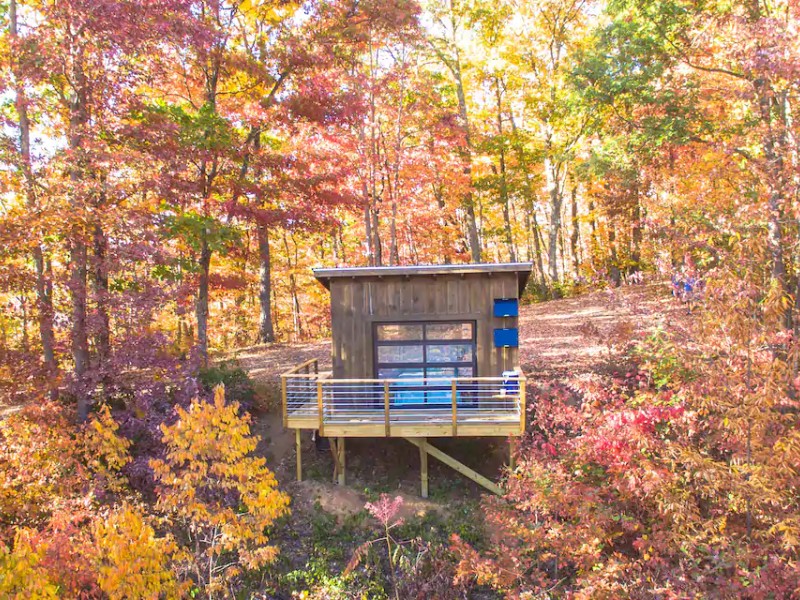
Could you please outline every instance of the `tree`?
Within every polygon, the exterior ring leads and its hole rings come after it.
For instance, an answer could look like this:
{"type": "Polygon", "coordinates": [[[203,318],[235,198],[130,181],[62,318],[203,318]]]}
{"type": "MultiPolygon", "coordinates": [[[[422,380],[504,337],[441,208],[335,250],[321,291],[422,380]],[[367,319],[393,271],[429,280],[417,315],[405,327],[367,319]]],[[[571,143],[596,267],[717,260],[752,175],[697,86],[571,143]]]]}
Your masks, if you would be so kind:
{"type": "MultiPolygon", "coordinates": [[[[22,184],[26,201],[32,212],[38,211],[37,188],[31,152],[31,126],[29,114],[29,105],[26,89],[23,61],[19,59],[26,56],[19,35],[17,8],[17,0],[11,0],[9,6],[9,42],[16,60],[12,59],[10,68],[14,81],[15,107],[17,114],[19,136],[18,157],[19,167],[22,177],[22,184]]],[[[35,267],[36,279],[35,283],[39,326],[39,332],[42,349],[43,361],[51,372],[55,372],[57,365],[54,346],[55,342],[53,326],[52,284],[49,273],[48,261],[45,257],[41,242],[37,239],[32,246],[31,252],[35,267]]]]}
{"type": "Polygon", "coordinates": [[[464,81],[464,66],[462,57],[464,40],[474,16],[469,3],[457,0],[444,2],[431,2],[426,5],[426,9],[434,20],[434,25],[429,40],[433,52],[453,78],[458,104],[458,114],[464,138],[461,154],[464,175],[469,179],[469,186],[465,188],[462,201],[462,208],[464,212],[472,262],[482,262],[482,248],[472,188],[473,151],[471,133],[471,127],[464,81]]]}
{"type": "Polygon", "coordinates": [[[520,76],[530,83],[524,91],[526,109],[524,123],[543,163],[546,193],[549,199],[549,213],[548,266],[550,282],[554,285],[561,281],[558,266],[558,247],[565,191],[568,185],[570,164],[593,116],[591,107],[582,106],[575,101],[568,79],[572,56],[578,49],[587,26],[587,3],[583,1],[554,1],[532,5],[522,3],[514,8],[517,17],[512,30],[507,33],[516,43],[508,46],[506,60],[521,72],[520,76]]]}
{"type": "Polygon", "coordinates": [[[163,441],[167,448],[166,458],[150,462],[160,483],[158,508],[169,514],[181,531],[183,542],[191,553],[192,571],[198,585],[205,586],[211,596],[241,568],[255,569],[273,561],[279,549],[269,545],[268,528],[275,520],[288,512],[289,497],[278,490],[276,478],[265,466],[265,458],[252,456],[258,441],[250,432],[248,416],[240,416],[238,403],[225,404],[224,387],[215,388],[213,404],[195,400],[187,410],[177,408],[178,420],[172,425],[162,425],[163,441]]]}

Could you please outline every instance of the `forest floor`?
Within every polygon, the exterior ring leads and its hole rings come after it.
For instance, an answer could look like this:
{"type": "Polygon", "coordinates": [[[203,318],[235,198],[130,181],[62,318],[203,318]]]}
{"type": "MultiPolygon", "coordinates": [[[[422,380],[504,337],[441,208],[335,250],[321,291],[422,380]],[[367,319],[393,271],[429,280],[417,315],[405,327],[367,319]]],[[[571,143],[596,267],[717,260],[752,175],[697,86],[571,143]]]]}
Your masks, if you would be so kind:
{"type": "MultiPolygon", "coordinates": [[[[293,366],[310,358],[319,358],[321,368],[330,368],[330,341],[246,347],[236,353],[235,358],[254,380],[264,409],[256,412],[253,428],[262,438],[264,454],[279,480],[292,493],[295,504],[315,505],[342,519],[362,511],[365,502],[382,492],[403,496],[406,516],[434,511],[447,514],[452,511],[454,501],[476,501],[484,490],[436,461],[429,461],[430,501],[419,498],[418,450],[403,439],[347,439],[347,486],[336,486],[332,481],[333,464],[329,450],[317,451],[308,433],[303,435],[303,483],[295,483],[295,432],[282,429],[279,403],[279,375],[293,366]]],[[[686,320],[686,309],[672,299],[667,284],[648,284],[591,292],[574,297],[520,306],[520,358],[522,367],[532,381],[566,379],[589,373],[616,370],[622,367],[624,343],[632,334],[660,327],[679,330],[686,320]]],[[[500,478],[507,456],[507,441],[503,439],[443,440],[434,441],[443,450],[495,480],[500,478]]]]}

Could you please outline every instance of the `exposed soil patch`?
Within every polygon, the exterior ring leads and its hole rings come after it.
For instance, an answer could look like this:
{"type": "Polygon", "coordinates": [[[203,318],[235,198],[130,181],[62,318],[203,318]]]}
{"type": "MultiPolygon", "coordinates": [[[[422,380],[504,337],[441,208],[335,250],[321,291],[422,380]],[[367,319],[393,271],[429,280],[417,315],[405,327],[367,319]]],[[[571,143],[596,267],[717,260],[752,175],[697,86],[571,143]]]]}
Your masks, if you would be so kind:
{"type": "MultiPolygon", "coordinates": [[[[369,500],[367,495],[348,486],[341,486],[327,482],[309,480],[298,483],[294,489],[302,494],[313,503],[318,502],[322,509],[341,520],[361,512],[369,500]]],[[[397,515],[405,520],[415,517],[422,517],[431,512],[445,513],[445,507],[441,504],[421,498],[417,495],[400,492],[393,495],[403,497],[403,504],[397,515]]]]}

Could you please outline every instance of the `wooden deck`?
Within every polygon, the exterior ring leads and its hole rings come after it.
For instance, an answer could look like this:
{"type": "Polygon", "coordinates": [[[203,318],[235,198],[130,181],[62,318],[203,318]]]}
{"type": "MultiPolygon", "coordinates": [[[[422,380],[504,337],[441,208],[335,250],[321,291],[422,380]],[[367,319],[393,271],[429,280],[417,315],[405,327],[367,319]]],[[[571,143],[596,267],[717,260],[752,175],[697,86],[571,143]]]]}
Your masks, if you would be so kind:
{"type": "Polygon", "coordinates": [[[318,371],[316,360],[312,359],[283,374],[281,380],[284,425],[288,428],[317,430],[326,437],[394,437],[413,438],[436,437],[496,436],[504,437],[522,435],[525,427],[525,376],[520,376],[518,384],[509,389],[508,383],[501,378],[468,378],[399,380],[395,379],[332,379],[330,372],[318,371]]]}
{"type": "MultiPolygon", "coordinates": [[[[320,372],[316,359],[310,359],[281,375],[281,389],[284,427],[295,429],[297,480],[302,480],[302,453],[301,430],[316,430],[329,439],[334,466],[334,481],[345,484],[345,440],[349,437],[400,437],[418,447],[420,452],[421,493],[424,498],[428,495],[428,456],[435,458],[494,493],[502,494],[501,488],[478,472],[448,455],[429,443],[428,438],[477,436],[506,437],[523,435],[525,428],[526,383],[524,375],[510,381],[499,378],[396,379],[334,379],[329,372],[320,372]]],[[[513,446],[510,442],[509,466],[513,465],[513,446]]]]}

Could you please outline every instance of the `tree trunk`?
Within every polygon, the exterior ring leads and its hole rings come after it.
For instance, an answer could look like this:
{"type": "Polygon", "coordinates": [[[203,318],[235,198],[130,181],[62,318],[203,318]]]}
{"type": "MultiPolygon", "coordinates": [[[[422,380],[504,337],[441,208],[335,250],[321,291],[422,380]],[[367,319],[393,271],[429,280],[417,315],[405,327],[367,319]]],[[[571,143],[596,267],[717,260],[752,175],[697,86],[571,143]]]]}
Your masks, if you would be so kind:
{"type": "Polygon", "coordinates": [[[108,271],[108,241],[101,223],[104,208],[107,199],[106,186],[106,175],[101,173],[97,179],[100,188],[94,208],[93,249],[92,290],[96,310],[97,324],[94,334],[94,341],[98,364],[102,370],[110,357],[111,346],[110,339],[110,321],[108,309],[109,282],[108,271]]]}
{"type": "Polygon", "coordinates": [[[530,212],[527,209],[525,212],[524,220],[526,236],[526,258],[528,262],[533,262],[535,253],[533,248],[533,244],[532,225],[530,212]]]}
{"type": "MultiPolygon", "coordinates": [[[[541,237],[540,230],[536,216],[536,208],[534,200],[536,195],[530,180],[529,165],[523,148],[517,138],[517,128],[512,114],[510,120],[513,134],[516,140],[514,146],[516,150],[518,163],[522,168],[525,185],[527,200],[525,204],[526,216],[526,228],[532,240],[536,262],[540,279],[540,286],[546,287],[546,278],[542,255],[543,244],[541,242],[541,237]]],[[[529,239],[529,255],[531,241],[529,239]]]]}
{"type": "MultiPolygon", "coordinates": [[[[35,284],[37,301],[38,325],[44,364],[52,373],[58,368],[54,350],[53,313],[51,285],[46,276],[44,255],[41,245],[36,243],[31,251],[36,273],[35,284]]],[[[17,69],[17,61],[11,60],[15,91],[15,106],[19,120],[20,163],[24,178],[26,201],[30,210],[37,212],[35,185],[31,162],[30,127],[27,98],[21,74],[17,69]]],[[[12,44],[16,44],[18,32],[16,0],[10,0],[9,11],[9,31],[12,44]]]]}
{"type": "Polygon", "coordinates": [[[565,228],[563,222],[560,228],[559,226],[558,237],[560,251],[561,267],[561,272],[566,279],[567,272],[568,272],[566,263],[567,257],[567,252],[565,242],[565,236],[564,232],[565,228]]]}
{"type": "Polygon", "coordinates": [[[22,295],[19,299],[22,312],[22,333],[21,348],[23,352],[27,354],[30,348],[28,325],[28,301],[26,296],[22,295]]]}
{"type": "Polygon", "coordinates": [[[507,179],[505,155],[505,142],[503,138],[502,100],[502,96],[499,79],[495,79],[495,86],[497,109],[497,126],[500,145],[499,154],[500,175],[499,190],[500,199],[502,206],[506,244],[510,261],[517,262],[516,250],[514,246],[511,223],[507,179]]]}
{"type": "Polygon", "coordinates": [[[41,339],[44,363],[52,373],[56,371],[58,366],[55,356],[54,345],[52,291],[52,282],[50,276],[49,263],[45,261],[41,246],[37,245],[32,249],[36,272],[36,289],[40,338],[41,339]]]}
{"type": "Polygon", "coordinates": [[[271,273],[270,252],[269,233],[267,227],[260,223],[257,228],[260,266],[260,282],[259,297],[260,305],[259,338],[259,343],[271,343],[275,341],[275,336],[272,316],[271,291],[271,273]]]}
{"type": "MultiPolygon", "coordinates": [[[[765,76],[754,82],[758,106],[765,133],[762,140],[768,193],[768,201],[767,244],[772,264],[772,279],[777,282],[783,294],[788,297],[792,291],[788,283],[784,255],[784,230],[783,226],[786,183],[781,140],[776,137],[781,135],[775,131],[786,130],[786,123],[773,124],[773,110],[776,99],[771,83],[765,76]]],[[[784,326],[790,330],[792,323],[792,306],[788,303],[784,315],[784,326]]]]}
{"type": "Polygon", "coordinates": [[[367,246],[367,261],[369,266],[376,266],[375,262],[374,241],[372,234],[371,212],[369,198],[365,187],[365,196],[366,202],[364,210],[364,214],[365,234],[367,246]]]}
{"type": "Polygon", "coordinates": [[[543,263],[543,251],[544,245],[540,226],[539,226],[535,208],[533,208],[530,213],[533,225],[534,245],[536,256],[536,261],[541,280],[542,285],[546,285],[546,280],[545,269],[543,263]]]}
{"type": "Polygon", "coordinates": [[[459,113],[465,133],[465,145],[462,156],[464,166],[463,171],[468,180],[468,187],[462,199],[462,204],[467,216],[467,226],[471,257],[472,262],[477,263],[481,262],[482,251],[478,226],[474,204],[472,173],[471,161],[472,157],[472,150],[469,120],[459,56],[456,48],[456,58],[452,70],[455,81],[459,108],[459,113]]]}
{"type": "Polygon", "coordinates": [[[610,278],[615,287],[619,287],[621,284],[621,273],[618,262],[618,257],[616,237],[616,229],[614,223],[609,223],[609,246],[610,250],[609,273],[610,278]]]}
{"type": "Polygon", "coordinates": [[[71,189],[69,194],[73,221],[70,228],[69,239],[69,286],[72,305],[71,341],[77,400],[77,422],[84,422],[88,416],[91,398],[85,379],[89,366],[89,351],[87,325],[87,249],[86,236],[81,217],[85,212],[85,204],[78,196],[78,191],[85,176],[85,159],[83,151],[83,141],[84,129],[89,120],[87,101],[88,83],[80,63],[77,59],[72,69],[72,83],[74,90],[68,104],[69,116],[68,144],[72,155],[69,170],[71,189]]]}
{"type": "Polygon", "coordinates": [[[338,244],[339,252],[337,255],[336,260],[337,264],[347,264],[347,258],[346,249],[343,237],[343,225],[339,223],[334,231],[334,238],[338,238],[338,244]]]}
{"type": "Polygon", "coordinates": [[[559,282],[559,276],[557,259],[558,249],[558,237],[561,227],[561,211],[563,199],[560,186],[560,171],[559,164],[549,157],[545,159],[545,168],[547,179],[548,192],[550,200],[551,216],[550,220],[548,254],[549,266],[551,283],[554,285],[559,282]]]}
{"type": "Polygon", "coordinates": [[[372,230],[374,238],[373,248],[374,252],[374,258],[375,266],[383,266],[382,251],[382,247],[379,229],[379,215],[377,207],[371,210],[372,226],[372,230]]]}
{"type": "Polygon", "coordinates": [[[77,394],[77,420],[81,423],[85,421],[88,416],[90,400],[89,391],[83,388],[84,378],[89,368],[89,354],[87,328],[87,249],[82,237],[82,232],[77,224],[73,224],[70,245],[70,276],[69,283],[72,306],[71,316],[72,320],[72,354],[74,365],[74,373],[78,385],[77,394]]]}
{"type": "Polygon", "coordinates": [[[642,227],[642,218],[639,186],[637,181],[635,188],[635,194],[632,218],[632,248],[630,273],[641,271],[641,246],[643,234],[642,227]]]}
{"type": "Polygon", "coordinates": [[[594,268],[598,264],[597,260],[597,256],[599,249],[599,243],[597,235],[597,226],[594,201],[590,199],[588,207],[589,212],[590,234],[590,258],[594,268]]]}
{"type": "Polygon", "coordinates": [[[458,27],[458,19],[455,13],[453,4],[451,1],[449,18],[451,22],[450,37],[445,36],[443,40],[449,47],[453,56],[447,56],[442,50],[435,50],[440,60],[452,75],[455,85],[459,110],[459,116],[464,133],[464,144],[460,153],[463,166],[463,170],[468,182],[468,186],[462,197],[461,204],[466,217],[466,224],[469,247],[472,262],[482,262],[482,252],[479,227],[474,204],[472,173],[472,149],[469,118],[468,113],[460,60],[460,54],[457,41],[458,27]]]}
{"type": "Polygon", "coordinates": [[[293,266],[291,254],[286,233],[284,230],[283,235],[284,249],[286,256],[290,296],[292,311],[292,318],[296,339],[301,338],[303,333],[301,317],[301,309],[298,294],[296,278],[294,268],[297,264],[296,260],[293,266]]]}
{"type": "Polygon", "coordinates": [[[399,264],[399,253],[397,235],[397,212],[398,212],[396,200],[393,197],[391,204],[390,236],[390,254],[389,265],[395,265],[399,264]]]}
{"type": "MultiPolygon", "coordinates": [[[[439,177],[437,172],[436,180],[432,186],[433,192],[439,211],[440,217],[438,221],[441,230],[444,234],[443,254],[442,258],[443,264],[451,264],[451,258],[449,250],[450,246],[447,237],[447,228],[451,224],[447,215],[446,206],[444,195],[443,186],[440,182],[439,177]]],[[[412,240],[414,236],[409,236],[412,240]]]]}
{"type": "Polygon", "coordinates": [[[208,361],[208,327],[209,305],[209,285],[210,265],[212,253],[205,234],[203,234],[201,245],[201,252],[199,262],[199,275],[198,292],[196,302],[197,338],[198,346],[203,364],[206,365],[208,361]]]}
{"type": "Polygon", "coordinates": [[[570,240],[570,245],[572,257],[573,269],[575,279],[578,280],[580,276],[578,248],[579,236],[579,223],[578,216],[577,193],[577,186],[573,186],[571,193],[571,206],[572,230],[570,240]]]}
{"type": "Polygon", "coordinates": [[[102,368],[107,362],[110,357],[111,344],[110,339],[110,321],[107,303],[109,288],[107,253],[108,242],[100,223],[95,223],[93,241],[94,249],[93,290],[97,313],[98,326],[95,335],[95,344],[98,363],[102,368]]]}

